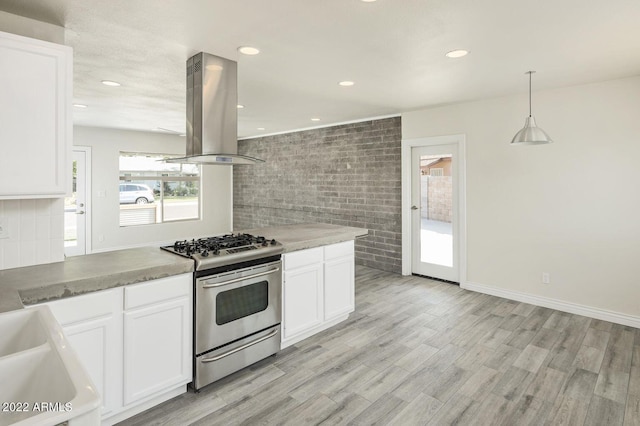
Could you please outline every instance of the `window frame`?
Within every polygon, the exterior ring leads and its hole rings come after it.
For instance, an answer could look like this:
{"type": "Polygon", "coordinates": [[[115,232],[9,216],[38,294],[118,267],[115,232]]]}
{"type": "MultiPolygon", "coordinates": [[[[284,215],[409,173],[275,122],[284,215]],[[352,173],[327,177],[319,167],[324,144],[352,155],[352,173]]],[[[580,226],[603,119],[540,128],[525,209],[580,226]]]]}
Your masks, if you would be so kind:
{"type": "MultiPolygon", "coordinates": [[[[193,221],[202,221],[202,167],[197,165],[198,175],[169,175],[173,171],[152,170],[129,170],[125,171],[121,170],[119,165],[119,185],[125,184],[125,188],[132,186],[134,191],[139,191],[139,189],[134,189],[142,185],[149,186],[154,195],[155,200],[160,209],[159,219],[152,223],[145,223],[126,225],[119,224],[119,228],[134,227],[148,225],[160,225],[170,223],[193,221]],[[177,219],[165,219],[165,182],[195,182],[198,188],[197,199],[197,216],[193,217],[177,219]],[[153,181],[159,182],[160,186],[158,195],[156,197],[154,188],[144,182],[153,181]]],[[[181,155],[157,153],[141,152],[119,151],[119,163],[122,156],[140,156],[170,158],[180,157],[181,155]]],[[[122,204],[118,204],[120,213],[122,204]]],[[[185,173],[181,171],[177,173],[185,173]]]]}

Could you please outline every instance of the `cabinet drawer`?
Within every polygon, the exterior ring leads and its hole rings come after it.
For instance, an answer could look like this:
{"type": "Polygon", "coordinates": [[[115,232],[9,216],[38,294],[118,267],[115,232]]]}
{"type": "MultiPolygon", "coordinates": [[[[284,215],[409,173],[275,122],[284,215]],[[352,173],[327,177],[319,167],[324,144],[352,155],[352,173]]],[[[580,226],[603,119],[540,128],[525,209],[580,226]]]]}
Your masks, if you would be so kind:
{"type": "Polygon", "coordinates": [[[124,309],[126,310],[156,303],[177,298],[183,296],[187,296],[191,293],[192,283],[192,274],[188,273],[155,280],[148,282],[125,287],[124,304],[124,309]]]}
{"type": "Polygon", "coordinates": [[[306,249],[284,254],[283,258],[284,268],[286,270],[290,270],[309,265],[321,263],[323,262],[324,256],[323,247],[316,247],[318,248],[306,249]]]}
{"type": "Polygon", "coordinates": [[[343,242],[326,246],[324,248],[324,259],[327,260],[348,256],[354,256],[354,240],[343,242]]]}
{"type": "Polygon", "coordinates": [[[99,317],[109,315],[122,310],[122,288],[115,288],[88,294],[58,300],[46,303],[49,307],[57,321],[63,326],[77,322],[99,317]]]}

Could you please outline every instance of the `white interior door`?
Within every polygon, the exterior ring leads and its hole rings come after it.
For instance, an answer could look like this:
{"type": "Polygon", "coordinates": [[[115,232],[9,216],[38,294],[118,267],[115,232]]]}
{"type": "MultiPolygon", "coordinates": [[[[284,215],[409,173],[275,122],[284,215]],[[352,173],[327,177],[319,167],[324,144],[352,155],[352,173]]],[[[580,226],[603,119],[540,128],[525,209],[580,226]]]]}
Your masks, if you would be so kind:
{"type": "Polygon", "coordinates": [[[415,147],[411,148],[411,224],[412,264],[412,273],[433,277],[450,281],[459,282],[459,238],[458,190],[459,180],[458,149],[456,143],[415,147]]]}
{"type": "Polygon", "coordinates": [[[89,251],[88,246],[89,199],[88,195],[88,191],[90,187],[90,175],[89,171],[90,163],[90,148],[82,147],[74,147],[72,154],[73,162],[73,171],[72,196],[65,198],[65,227],[64,232],[65,256],[71,256],[84,255],[89,251]]]}

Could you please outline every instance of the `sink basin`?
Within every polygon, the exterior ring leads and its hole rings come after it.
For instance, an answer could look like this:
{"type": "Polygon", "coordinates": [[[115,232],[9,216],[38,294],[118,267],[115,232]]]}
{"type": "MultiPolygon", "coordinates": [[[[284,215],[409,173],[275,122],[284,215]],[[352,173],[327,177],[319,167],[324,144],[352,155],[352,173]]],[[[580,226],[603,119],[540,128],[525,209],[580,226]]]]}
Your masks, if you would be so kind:
{"type": "Polygon", "coordinates": [[[31,426],[52,426],[67,422],[68,426],[87,426],[100,424],[100,399],[91,380],[68,343],[60,327],[46,305],[0,314],[0,401],[3,405],[0,409],[0,426],[10,425],[31,426]]]}
{"type": "Polygon", "coordinates": [[[41,345],[47,342],[45,329],[41,323],[37,311],[28,309],[23,309],[6,316],[0,323],[0,358],[15,353],[41,345]]]}

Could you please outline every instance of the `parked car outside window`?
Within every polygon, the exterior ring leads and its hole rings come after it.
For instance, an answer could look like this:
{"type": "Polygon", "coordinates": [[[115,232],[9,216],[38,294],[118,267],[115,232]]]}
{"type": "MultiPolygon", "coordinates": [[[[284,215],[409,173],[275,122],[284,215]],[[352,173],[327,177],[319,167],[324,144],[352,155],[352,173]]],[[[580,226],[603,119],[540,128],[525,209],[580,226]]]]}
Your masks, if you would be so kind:
{"type": "Polygon", "coordinates": [[[121,183],[119,190],[119,200],[120,204],[142,204],[153,203],[155,200],[152,189],[146,185],[126,183],[121,183]]]}

